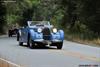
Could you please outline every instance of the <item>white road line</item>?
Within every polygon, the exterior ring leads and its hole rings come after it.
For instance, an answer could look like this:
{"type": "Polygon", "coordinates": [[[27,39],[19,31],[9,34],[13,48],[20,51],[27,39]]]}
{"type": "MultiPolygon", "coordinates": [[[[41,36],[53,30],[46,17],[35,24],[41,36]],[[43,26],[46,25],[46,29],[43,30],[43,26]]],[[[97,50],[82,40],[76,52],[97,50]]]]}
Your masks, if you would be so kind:
{"type": "Polygon", "coordinates": [[[16,67],[21,67],[21,66],[14,63],[10,61],[0,58],[1,61],[7,62],[7,63],[15,66],[16,67]]]}

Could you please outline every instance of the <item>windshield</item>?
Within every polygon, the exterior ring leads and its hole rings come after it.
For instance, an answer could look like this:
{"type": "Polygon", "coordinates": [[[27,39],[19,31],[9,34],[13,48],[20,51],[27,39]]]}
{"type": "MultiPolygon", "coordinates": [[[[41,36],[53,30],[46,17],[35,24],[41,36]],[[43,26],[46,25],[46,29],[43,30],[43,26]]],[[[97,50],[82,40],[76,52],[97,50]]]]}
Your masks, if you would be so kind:
{"type": "Polygon", "coordinates": [[[49,25],[49,21],[29,21],[29,25],[31,26],[38,25],[49,25]]]}

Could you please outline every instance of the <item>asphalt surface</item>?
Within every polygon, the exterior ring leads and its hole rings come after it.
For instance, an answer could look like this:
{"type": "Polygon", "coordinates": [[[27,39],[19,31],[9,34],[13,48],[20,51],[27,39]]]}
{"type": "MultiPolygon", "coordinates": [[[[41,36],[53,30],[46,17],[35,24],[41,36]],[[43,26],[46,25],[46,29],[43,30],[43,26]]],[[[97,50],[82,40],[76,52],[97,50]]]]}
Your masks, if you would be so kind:
{"type": "Polygon", "coordinates": [[[34,49],[30,49],[25,46],[19,46],[17,40],[16,42],[16,37],[13,37],[9,38],[6,36],[0,36],[0,58],[3,58],[16,64],[21,66],[22,67],[100,67],[100,47],[91,47],[93,46],[84,45],[68,41],[64,41],[63,49],[61,50],[57,50],[56,47],[48,47],[48,46],[43,48],[37,47],[34,49]]]}

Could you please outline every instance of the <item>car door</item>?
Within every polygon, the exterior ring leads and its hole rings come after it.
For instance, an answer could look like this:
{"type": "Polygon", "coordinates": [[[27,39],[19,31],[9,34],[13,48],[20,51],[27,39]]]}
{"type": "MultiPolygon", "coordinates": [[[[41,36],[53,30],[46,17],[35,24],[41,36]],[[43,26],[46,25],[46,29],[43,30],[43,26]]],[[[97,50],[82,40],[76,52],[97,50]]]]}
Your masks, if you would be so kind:
{"type": "Polygon", "coordinates": [[[27,41],[28,31],[27,27],[23,27],[25,28],[21,28],[21,38],[20,36],[21,42],[27,43],[27,41]]]}

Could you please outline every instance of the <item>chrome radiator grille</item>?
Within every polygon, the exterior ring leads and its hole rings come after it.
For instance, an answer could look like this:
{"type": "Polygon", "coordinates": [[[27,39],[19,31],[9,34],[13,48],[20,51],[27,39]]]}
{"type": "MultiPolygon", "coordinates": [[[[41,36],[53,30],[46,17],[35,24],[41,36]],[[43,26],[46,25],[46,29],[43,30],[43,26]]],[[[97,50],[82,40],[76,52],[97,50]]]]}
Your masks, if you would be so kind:
{"type": "Polygon", "coordinates": [[[46,40],[50,40],[51,36],[51,33],[49,28],[44,28],[42,32],[43,32],[43,39],[46,40]]]}

